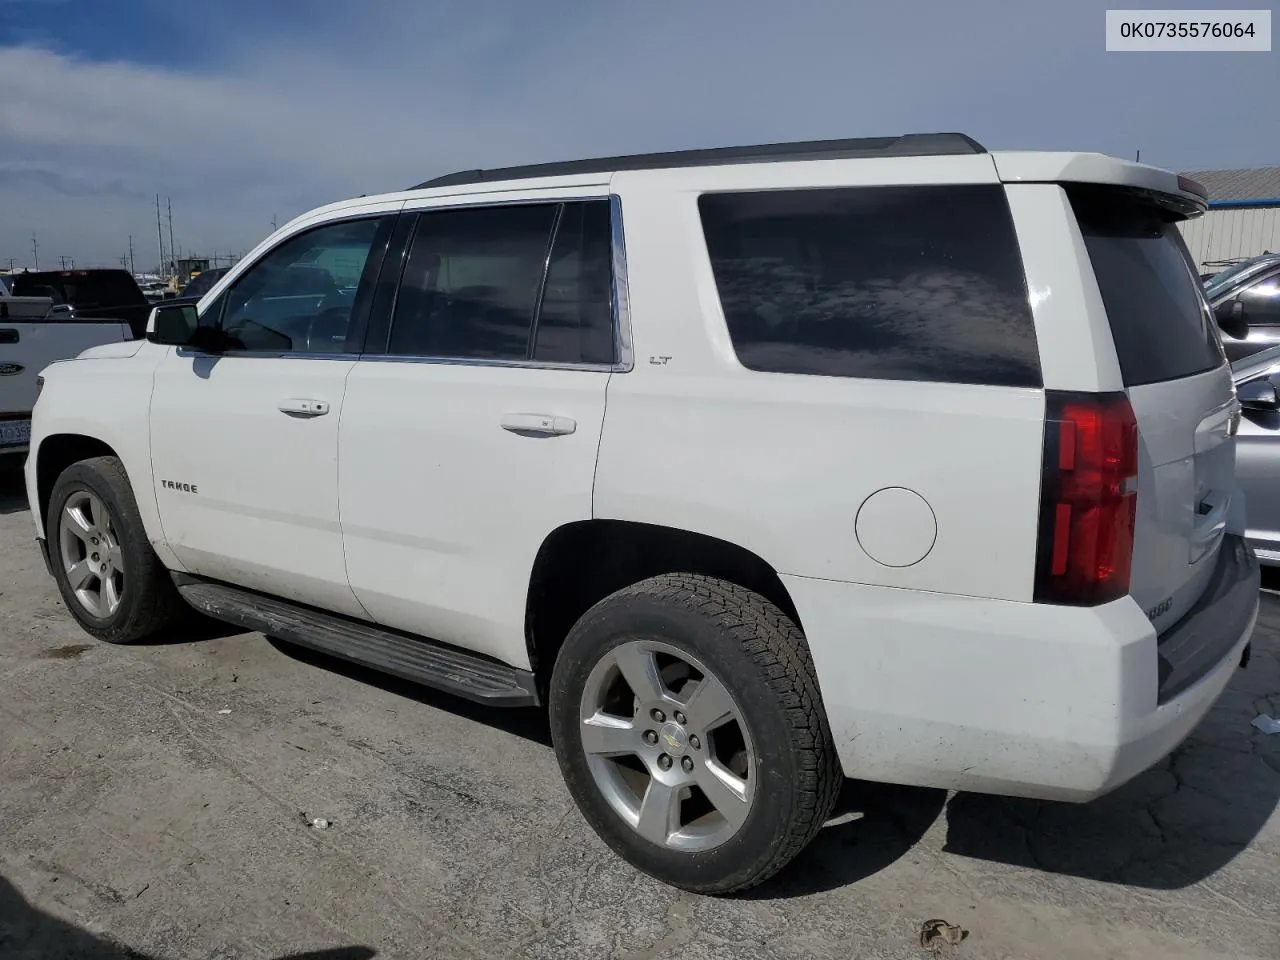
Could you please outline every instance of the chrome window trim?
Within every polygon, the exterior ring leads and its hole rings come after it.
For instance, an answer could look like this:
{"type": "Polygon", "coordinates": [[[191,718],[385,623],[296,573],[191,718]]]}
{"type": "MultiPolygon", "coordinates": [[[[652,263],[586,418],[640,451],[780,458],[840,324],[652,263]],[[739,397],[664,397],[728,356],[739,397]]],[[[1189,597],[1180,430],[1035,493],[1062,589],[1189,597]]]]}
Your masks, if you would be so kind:
{"type": "Polygon", "coordinates": [[[615,372],[627,373],[634,369],[634,353],[632,341],[630,304],[621,197],[615,193],[609,193],[611,227],[613,279],[612,317],[615,341],[615,361],[612,366],[615,372]]]}
{"type": "MultiPolygon", "coordinates": [[[[222,353],[209,353],[190,347],[176,347],[177,355],[182,357],[272,359],[363,360],[381,363],[394,362],[443,364],[461,366],[584,371],[596,373],[627,373],[635,369],[631,330],[631,317],[621,200],[616,193],[606,195],[590,195],[490,200],[454,204],[446,203],[417,207],[406,204],[402,214],[422,214],[453,209],[528,204],[568,203],[608,200],[610,207],[612,275],[611,320],[614,332],[616,359],[612,364],[576,363],[505,359],[463,358],[381,353],[311,353],[300,351],[271,352],[261,351],[229,351],[222,353]]],[[[312,225],[318,227],[349,219],[362,219],[366,216],[342,217],[312,225]]],[[[267,250],[243,271],[241,276],[272,251],[267,250]]]]}
{"type": "Polygon", "coordinates": [[[619,369],[619,364],[598,364],[543,361],[437,357],[393,354],[314,353],[298,352],[279,352],[229,351],[222,353],[209,353],[190,347],[175,347],[177,355],[183,357],[211,359],[235,358],[244,359],[326,360],[331,361],[367,361],[379,363],[408,363],[465,366],[581,371],[599,373],[626,372],[619,369]]]}

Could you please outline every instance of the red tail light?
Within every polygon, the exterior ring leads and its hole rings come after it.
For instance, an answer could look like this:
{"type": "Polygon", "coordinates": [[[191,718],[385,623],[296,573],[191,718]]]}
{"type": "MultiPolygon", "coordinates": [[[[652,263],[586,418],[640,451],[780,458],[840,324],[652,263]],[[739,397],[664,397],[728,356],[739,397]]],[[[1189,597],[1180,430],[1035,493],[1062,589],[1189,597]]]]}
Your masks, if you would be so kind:
{"type": "Polygon", "coordinates": [[[1096,394],[1047,391],[1039,538],[1034,597],[1037,602],[1077,605],[1098,605],[1126,595],[1129,588],[1136,509],[1136,481],[1138,469],[1137,426],[1129,401],[1123,393],[1096,394]]]}

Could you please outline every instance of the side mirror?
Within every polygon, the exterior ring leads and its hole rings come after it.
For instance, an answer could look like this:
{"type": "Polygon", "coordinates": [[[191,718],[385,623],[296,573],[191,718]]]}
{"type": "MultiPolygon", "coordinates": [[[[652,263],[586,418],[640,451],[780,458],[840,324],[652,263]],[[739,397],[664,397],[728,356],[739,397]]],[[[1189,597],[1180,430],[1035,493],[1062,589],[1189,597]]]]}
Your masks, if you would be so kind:
{"type": "Polygon", "coordinates": [[[1237,389],[1237,396],[1242,408],[1246,410],[1266,412],[1274,412],[1280,409],[1280,398],[1275,387],[1269,378],[1263,377],[1241,384],[1237,389]]]}
{"type": "Polygon", "coordinates": [[[1219,304],[1214,311],[1216,319],[1221,330],[1235,339],[1242,340],[1248,338],[1249,324],[1244,311],[1244,305],[1236,299],[1219,304]]]}
{"type": "Polygon", "coordinates": [[[194,304],[164,304],[154,307],[151,311],[148,323],[147,338],[150,342],[172,346],[185,346],[191,343],[198,327],[198,315],[194,304]]]}

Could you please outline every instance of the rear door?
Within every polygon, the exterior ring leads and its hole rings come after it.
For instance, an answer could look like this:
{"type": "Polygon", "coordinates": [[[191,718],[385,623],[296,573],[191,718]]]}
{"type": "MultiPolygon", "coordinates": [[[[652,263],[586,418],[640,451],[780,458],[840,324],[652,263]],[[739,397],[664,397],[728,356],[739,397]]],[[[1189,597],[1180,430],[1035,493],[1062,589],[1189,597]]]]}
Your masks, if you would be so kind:
{"type": "Polygon", "coordinates": [[[1213,570],[1236,490],[1234,437],[1239,415],[1230,373],[1202,287],[1172,214],[1142,195],[1116,187],[1070,184],[1066,189],[1081,232],[1109,324],[1123,380],[1139,429],[1139,465],[1137,511],[1130,591],[1159,631],[1177,621],[1199,598],[1213,570]]]}
{"type": "Polygon", "coordinates": [[[351,588],[365,609],[377,622],[491,655],[514,665],[526,666],[525,616],[530,570],[548,534],[566,524],[591,518],[594,473],[615,349],[611,313],[611,212],[609,199],[569,199],[423,211],[416,219],[389,329],[373,330],[382,312],[371,319],[369,352],[350,373],[339,435],[338,478],[342,529],[351,588]]]}

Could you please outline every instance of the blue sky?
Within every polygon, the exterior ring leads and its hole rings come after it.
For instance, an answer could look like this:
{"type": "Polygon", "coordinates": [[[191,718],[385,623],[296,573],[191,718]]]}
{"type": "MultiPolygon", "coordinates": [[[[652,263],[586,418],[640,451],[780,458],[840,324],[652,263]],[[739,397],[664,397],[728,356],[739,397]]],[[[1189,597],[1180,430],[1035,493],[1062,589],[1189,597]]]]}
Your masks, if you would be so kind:
{"type": "MultiPolygon", "coordinates": [[[[0,0],[0,264],[31,261],[31,233],[39,237],[42,266],[68,255],[80,264],[117,262],[132,233],[139,264],[155,261],[154,193],[172,197],[177,244],[209,253],[249,248],[279,221],[331,199],[398,188],[450,169],[659,149],[959,129],[993,148],[1097,150],[1181,170],[1280,164],[1280,127],[1275,122],[1280,54],[1107,54],[1103,45],[1105,0],[961,0],[870,5],[825,0],[650,3],[473,0],[463,4],[424,0],[210,0],[0,0]]],[[[1249,6],[1200,0],[1197,8],[1249,6]]]]}

